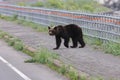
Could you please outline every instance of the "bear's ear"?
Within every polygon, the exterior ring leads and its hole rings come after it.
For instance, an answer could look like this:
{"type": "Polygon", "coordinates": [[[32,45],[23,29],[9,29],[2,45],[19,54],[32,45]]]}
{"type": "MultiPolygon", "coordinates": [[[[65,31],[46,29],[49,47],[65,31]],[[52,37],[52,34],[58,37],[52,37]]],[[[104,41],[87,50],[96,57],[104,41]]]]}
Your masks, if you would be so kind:
{"type": "Polygon", "coordinates": [[[50,29],[50,26],[48,26],[48,29],[50,29]]]}

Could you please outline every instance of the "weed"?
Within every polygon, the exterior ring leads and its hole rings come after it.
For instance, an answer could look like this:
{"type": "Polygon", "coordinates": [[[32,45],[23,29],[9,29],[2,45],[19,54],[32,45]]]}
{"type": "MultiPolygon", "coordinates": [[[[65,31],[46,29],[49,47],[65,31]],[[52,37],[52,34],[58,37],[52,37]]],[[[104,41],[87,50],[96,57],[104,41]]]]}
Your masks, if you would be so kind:
{"type": "Polygon", "coordinates": [[[13,46],[15,43],[15,39],[14,38],[10,38],[8,42],[9,47],[10,46],[13,46]]]}
{"type": "Polygon", "coordinates": [[[59,68],[59,72],[64,75],[65,74],[67,73],[67,68],[64,64],[63,66],[59,68]]]}
{"type": "Polygon", "coordinates": [[[23,19],[19,20],[18,18],[15,22],[18,24],[20,24],[20,25],[24,23],[26,21],[23,19]]]}
{"type": "Polygon", "coordinates": [[[54,59],[58,57],[55,53],[51,53],[51,52],[44,48],[40,49],[37,53],[36,51],[35,55],[32,60],[29,61],[32,61],[44,64],[50,63],[48,62],[51,61],[53,59],[54,59]]]}
{"type": "Polygon", "coordinates": [[[26,6],[27,5],[23,2],[20,2],[16,5],[22,6],[26,6]]]}
{"type": "Polygon", "coordinates": [[[7,16],[0,15],[3,17],[0,17],[2,19],[9,21],[14,21],[18,24],[31,27],[31,28],[35,29],[40,32],[46,32],[48,30],[47,27],[41,25],[30,21],[25,21],[25,19],[18,19],[18,15],[15,15],[11,17],[7,16]]]}
{"type": "Polygon", "coordinates": [[[91,78],[89,79],[91,80],[105,80],[101,77],[93,77],[91,78]]]}
{"type": "Polygon", "coordinates": [[[94,45],[101,46],[103,42],[102,41],[101,39],[97,38],[90,37],[88,36],[84,36],[85,41],[87,44],[94,45]]]}
{"type": "Polygon", "coordinates": [[[23,49],[23,43],[20,41],[15,41],[14,48],[19,51],[22,51],[23,49]]]}
{"type": "Polygon", "coordinates": [[[107,43],[102,45],[103,50],[107,53],[110,53],[117,56],[118,55],[120,55],[120,44],[119,43],[109,42],[111,41],[107,42],[107,43]]]}
{"type": "MultiPolygon", "coordinates": [[[[23,50],[24,54],[25,53],[32,57],[34,56],[34,53],[25,48],[23,50]]],[[[31,62],[27,60],[27,61],[24,62],[31,62]]]]}
{"type": "MultiPolygon", "coordinates": [[[[87,80],[87,78],[85,74],[81,74],[80,77],[80,79],[78,80],[87,80]]],[[[91,78],[91,80],[92,80],[92,79],[91,78]]]]}
{"type": "Polygon", "coordinates": [[[79,80],[79,78],[77,72],[73,71],[69,71],[68,74],[71,80],[79,80]]]}
{"type": "Polygon", "coordinates": [[[0,38],[2,38],[8,33],[5,32],[0,31],[0,38]]]}
{"type": "Polygon", "coordinates": [[[13,15],[12,20],[13,21],[14,21],[18,19],[18,15],[13,15]]]}
{"type": "Polygon", "coordinates": [[[33,6],[43,7],[45,5],[41,2],[43,1],[38,1],[37,3],[33,4],[30,5],[33,6]]]}
{"type": "Polygon", "coordinates": [[[31,6],[43,7],[52,8],[60,9],[64,10],[62,9],[67,10],[80,10],[78,11],[82,10],[94,13],[94,12],[98,12],[109,11],[109,9],[103,6],[99,5],[96,1],[90,0],[48,0],[44,1],[40,1],[32,4],[31,6]]]}

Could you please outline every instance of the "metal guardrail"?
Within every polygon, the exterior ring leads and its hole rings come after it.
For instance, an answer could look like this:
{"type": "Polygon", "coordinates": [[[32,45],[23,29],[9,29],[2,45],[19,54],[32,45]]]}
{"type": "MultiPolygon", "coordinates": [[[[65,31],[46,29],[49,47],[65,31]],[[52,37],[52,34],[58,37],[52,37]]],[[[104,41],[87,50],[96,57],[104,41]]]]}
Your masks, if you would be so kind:
{"type": "Polygon", "coordinates": [[[28,21],[30,21],[47,26],[52,24],[55,25],[64,24],[62,25],[73,23],[81,26],[83,30],[84,34],[89,36],[99,38],[103,40],[107,40],[115,42],[120,43],[120,16],[109,15],[98,14],[83,13],[77,12],[73,12],[62,10],[57,10],[41,8],[33,7],[35,8],[31,7],[24,7],[12,5],[0,4],[0,14],[9,16],[18,15],[19,18],[24,19],[28,21]]]}

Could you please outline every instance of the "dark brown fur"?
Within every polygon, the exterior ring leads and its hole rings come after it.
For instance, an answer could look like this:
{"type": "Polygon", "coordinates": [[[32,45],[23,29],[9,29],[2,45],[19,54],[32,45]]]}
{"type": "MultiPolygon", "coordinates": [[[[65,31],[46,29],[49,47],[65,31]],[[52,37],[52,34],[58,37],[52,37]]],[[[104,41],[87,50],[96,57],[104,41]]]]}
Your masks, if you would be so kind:
{"type": "Polygon", "coordinates": [[[55,36],[56,40],[56,48],[53,49],[58,49],[60,47],[61,43],[61,38],[65,39],[64,40],[64,46],[68,48],[69,46],[69,40],[71,37],[73,44],[74,45],[70,47],[72,48],[76,48],[78,46],[78,42],[82,45],[78,48],[83,48],[85,45],[85,41],[84,43],[82,29],[77,25],[73,24],[69,24],[69,25],[62,26],[62,25],[55,26],[54,28],[48,27],[49,33],[49,35],[51,35],[55,36]]]}

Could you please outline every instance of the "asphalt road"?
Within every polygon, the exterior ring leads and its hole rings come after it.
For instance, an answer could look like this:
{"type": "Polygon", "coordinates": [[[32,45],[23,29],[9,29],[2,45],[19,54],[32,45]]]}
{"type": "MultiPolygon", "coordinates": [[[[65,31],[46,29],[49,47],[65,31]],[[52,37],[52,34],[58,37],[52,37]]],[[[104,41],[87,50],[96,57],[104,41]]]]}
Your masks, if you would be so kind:
{"type": "Polygon", "coordinates": [[[15,50],[11,47],[8,46],[4,41],[0,40],[0,80],[69,80],[56,72],[54,71],[53,71],[46,66],[40,64],[34,63],[24,63],[24,61],[31,58],[32,57],[30,57],[27,55],[21,52],[19,52],[15,50]]]}

